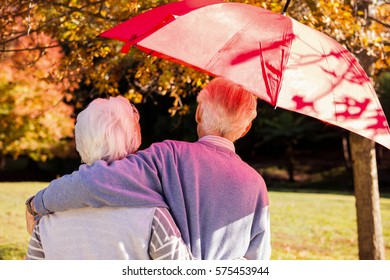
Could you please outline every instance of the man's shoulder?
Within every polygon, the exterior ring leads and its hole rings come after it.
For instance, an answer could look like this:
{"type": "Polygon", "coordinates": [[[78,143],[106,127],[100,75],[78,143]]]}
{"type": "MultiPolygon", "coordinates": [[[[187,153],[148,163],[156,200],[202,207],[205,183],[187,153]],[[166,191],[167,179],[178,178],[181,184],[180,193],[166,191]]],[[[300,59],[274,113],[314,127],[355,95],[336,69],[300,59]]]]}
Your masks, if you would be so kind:
{"type": "Polygon", "coordinates": [[[161,142],[156,142],[150,145],[148,148],[138,151],[134,154],[127,156],[127,160],[133,161],[149,159],[163,158],[167,159],[171,157],[175,157],[179,154],[186,151],[191,143],[189,142],[174,140],[165,140],[161,142]]]}
{"type": "Polygon", "coordinates": [[[176,151],[181,149],[185,149],[189,147],[192,147],[195,143],[195,146],[197,142],[191,142],[176,140],[163,140],[165,141],[153,143],[150,147],[151,149],[160,150],[169,150],[176,151]]]}

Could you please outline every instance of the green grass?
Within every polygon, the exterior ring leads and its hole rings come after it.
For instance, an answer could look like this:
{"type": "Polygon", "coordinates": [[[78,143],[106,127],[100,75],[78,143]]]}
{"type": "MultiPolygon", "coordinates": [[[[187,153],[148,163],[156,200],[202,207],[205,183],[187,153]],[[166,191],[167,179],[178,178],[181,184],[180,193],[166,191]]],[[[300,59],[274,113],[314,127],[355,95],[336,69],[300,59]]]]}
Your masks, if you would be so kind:
{"type": "MultiPolygon", "coordinates": [[[[270,192],[271,214],[271,225],[273,252],[273,259],[309,259],[354,260],[358,259],[357,230],[355,200],[353,195],[314,193],[280,192],[270,192]]],[[[390,199],[386,198],[381,198],[381,210],[382,224],[387,257],[390,257],[390,199]]]]}
{"type": "Polygon", "coordinates": [[[0,259],[23,259],[25,254],[29,238],[29,236],[26,230],[25,217],[25,208],[24,203],[27,198],[46,186],[48,183],[26,182],[21,183],[0,183],[0,259]]]}
{"type": "MultiPolygon", "coordinates": [[[[353,195],[345,194],[290,192],[282,192],[270,191],[272,239],[273,254],[271,259],[330,259],[334,260],[341,259],[353,260],[358,258],[355,201],[353,195]]],[[[38,190],[45,187],[48,183],[0,183],[0,259],[23,259],[25,254],[29,238],[25,228],[25,214],[24,201],[38,190]]],[[[390,198],[381,198],[382,224],[387,258],[390,258],[390,198]]]]}

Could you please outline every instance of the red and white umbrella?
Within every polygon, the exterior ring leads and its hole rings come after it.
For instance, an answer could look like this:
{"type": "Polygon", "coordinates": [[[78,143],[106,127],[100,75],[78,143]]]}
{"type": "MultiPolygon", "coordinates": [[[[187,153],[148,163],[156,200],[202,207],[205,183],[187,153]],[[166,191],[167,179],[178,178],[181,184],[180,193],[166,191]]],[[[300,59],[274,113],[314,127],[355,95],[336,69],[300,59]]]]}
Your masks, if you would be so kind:
{"type": "Polygon", "coordinates": [[[214,76],[219,76],[241,85],[261,98],[274,106],[304,114],[346,129],[373,140],[390,149],[390,129],[384,113],[374,89],[367,75],[352,54],[332,38],[289,17],[254,6],[241,3],[214,1],[193,1],[177,2],[158,7],[135,17],[101,34],[102,37],[112,38],[125,42],[124,52],[128,51],[128,47],[133,45],[151,55],[189,66],[214,76]]]}

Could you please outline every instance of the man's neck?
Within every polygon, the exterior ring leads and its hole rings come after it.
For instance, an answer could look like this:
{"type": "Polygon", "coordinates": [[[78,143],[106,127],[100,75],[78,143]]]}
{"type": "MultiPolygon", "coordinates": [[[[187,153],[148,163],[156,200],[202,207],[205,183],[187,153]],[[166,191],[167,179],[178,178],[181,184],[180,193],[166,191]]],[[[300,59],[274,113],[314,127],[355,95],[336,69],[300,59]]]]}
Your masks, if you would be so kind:
{"type": "Polygon", "coordinates": [[[208,142],[221,147],[224,147],[232,151],[233,152],[235,152],[235,148],[233,142],[223,137],[217,135],[207,134],[209,135],[205,135],[199,138],[199,141],[204,142],[208,142]]]}

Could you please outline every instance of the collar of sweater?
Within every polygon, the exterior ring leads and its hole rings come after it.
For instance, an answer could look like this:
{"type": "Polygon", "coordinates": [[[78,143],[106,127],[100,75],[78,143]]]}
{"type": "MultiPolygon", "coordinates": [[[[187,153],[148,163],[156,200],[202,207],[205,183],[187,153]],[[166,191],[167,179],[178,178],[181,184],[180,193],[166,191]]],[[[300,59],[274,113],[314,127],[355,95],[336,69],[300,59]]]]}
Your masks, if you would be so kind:
{"type": "Polygon", "coordinates": [[[223,147],[228,149],[235,153],[235,148],[233,142],[225,138],[219,136],[211,135],[207,135],[202,137],[198,140],[198,141],[211,143],[217,146],[223,147]]]}

